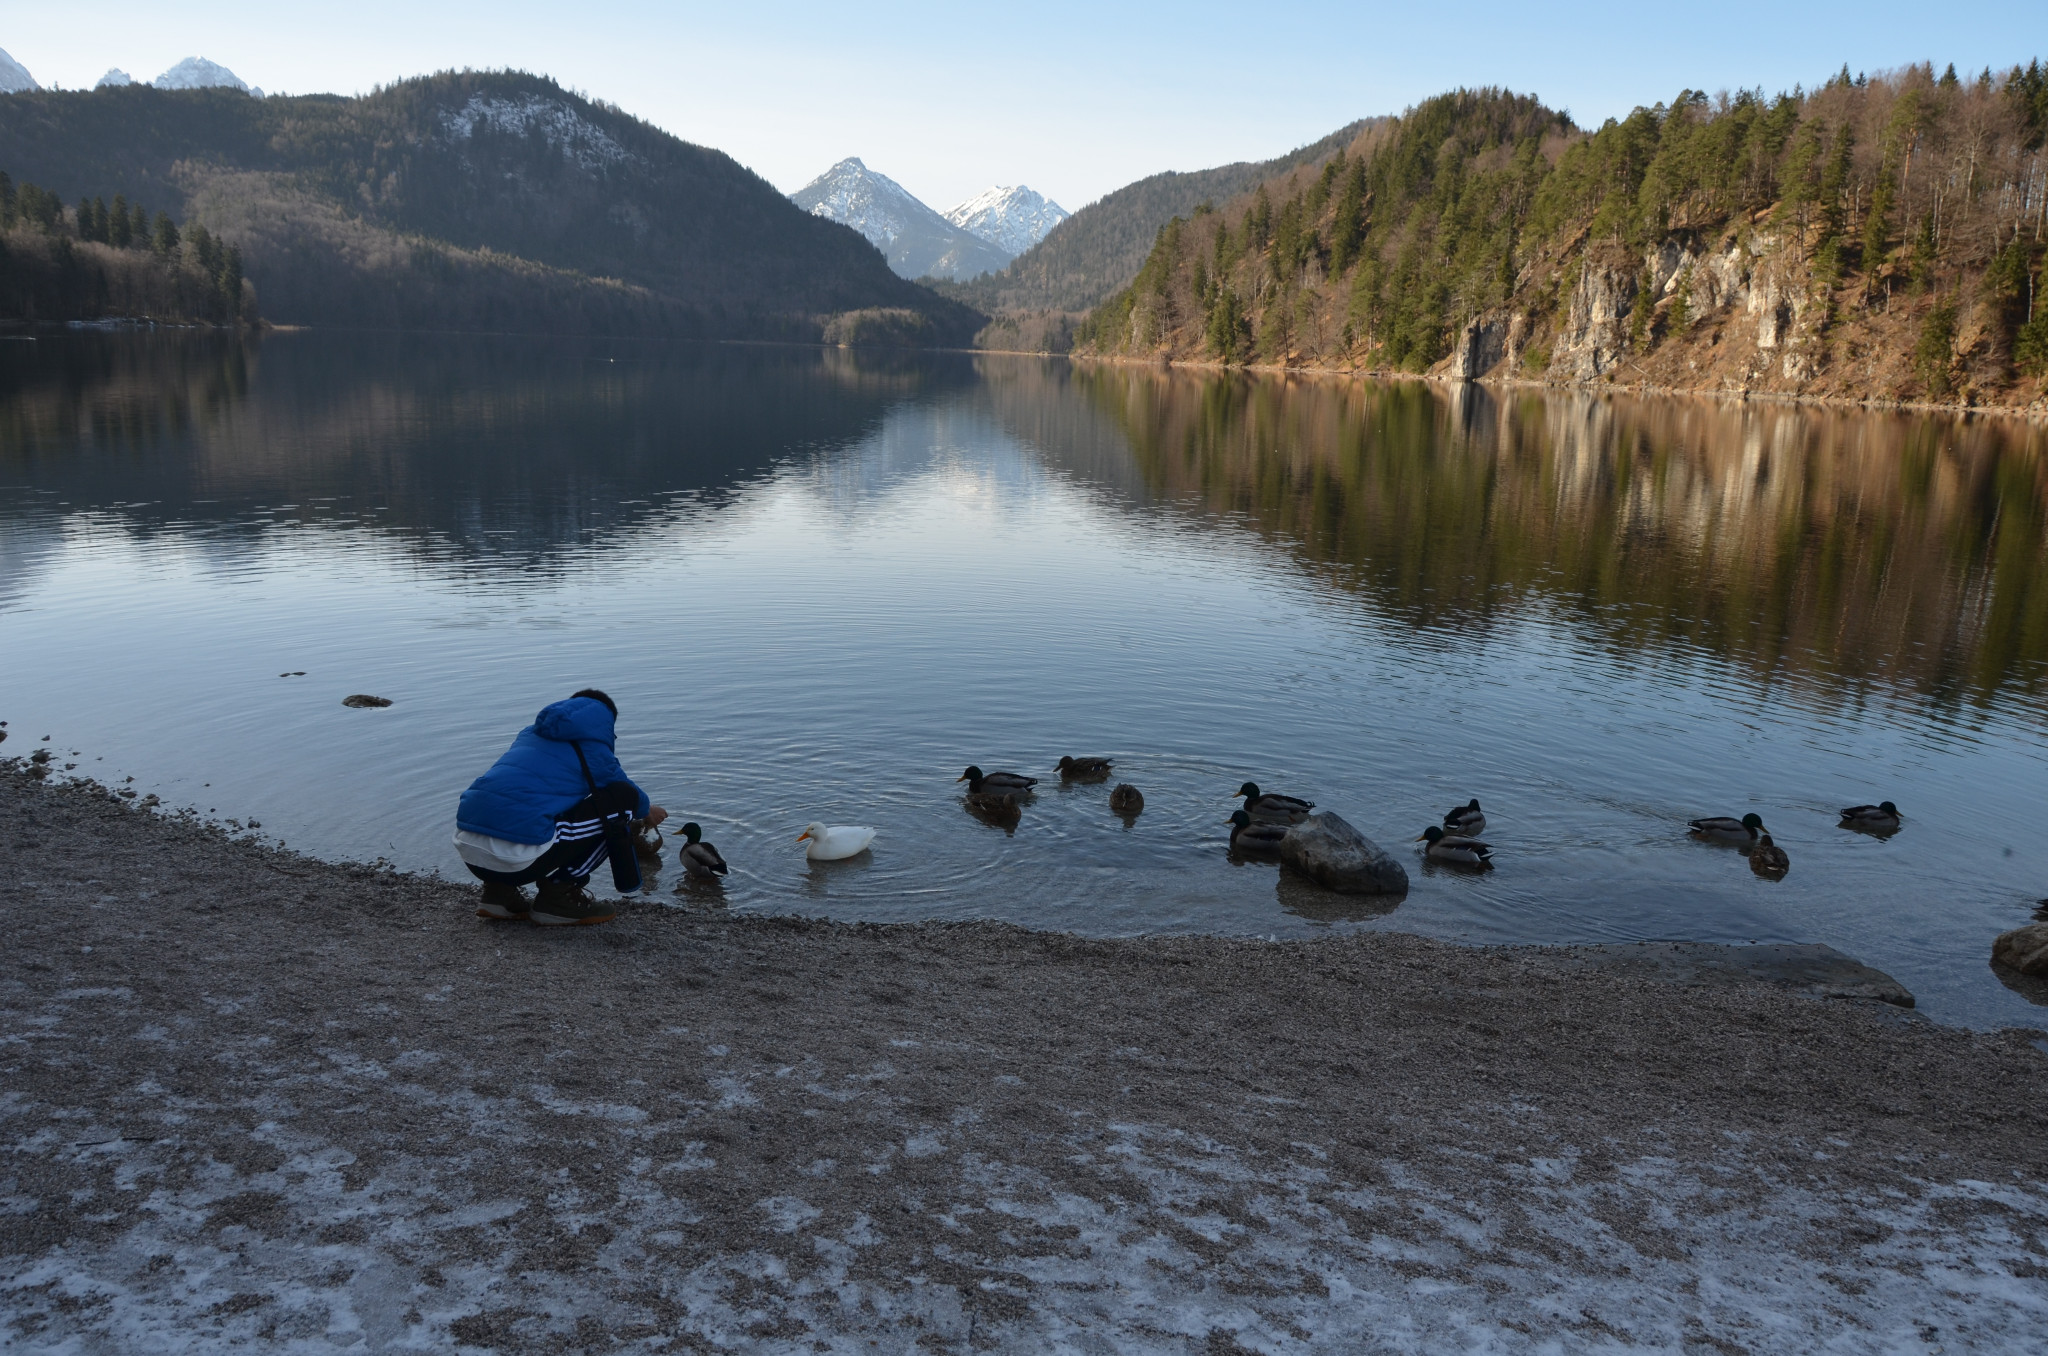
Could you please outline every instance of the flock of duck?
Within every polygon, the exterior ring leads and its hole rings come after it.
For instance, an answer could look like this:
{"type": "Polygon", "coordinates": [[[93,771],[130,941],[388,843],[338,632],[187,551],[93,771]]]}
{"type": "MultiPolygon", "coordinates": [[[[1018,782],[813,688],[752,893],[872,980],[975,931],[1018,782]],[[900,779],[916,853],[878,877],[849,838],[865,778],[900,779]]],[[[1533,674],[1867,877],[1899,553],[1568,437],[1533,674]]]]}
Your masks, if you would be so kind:
{"type": "MultiPolygon", "coordinates": [[[[1316,805],[1303,798],[1263,791],[1256,783],[1247,780],[1234,795],[1245,803],[1229,817],[1229,850],[1244,856],[1277,855],[1290,829],[1306,820],[1316,805]]],[[[1451,810],[1417,837],[1426,860],[1483,871],[1493,868],[1492,848],[1480,838],[1488,823],[1477,797],[1451,810]]],[[[1688,834],[1696,840],[1741,848],[1756,875],[1781,879],[1790,869],[1789,855],[1774,842],[1757,813],[1736,817],[1717,816],[1688,820],[1688,834]]],[[[979,817],[999,823],[1015,819],[1040,779],[1009,771],[986,772],[971,764],[956,781],[968,784],[963,801],[979,817]]],[[[814,821],[796,841],[809,844],[806,855],[813,861],[843,860],[867,851],[878,832],[869,826],[828,826],[814,821]]],[[[686,874],[703,878],[727,875],[728,866],[713,844],[703,841],[701,826],[693,821],[680,826],[685,842],[678,855],[686,874]]],[[[1884,836],[1898,831],[1902,821],[1895,803],[1889,801],[1846,807],[1839,812],[1839,827],[1884,836]]],[[[1105,781],[1114,767],[1110,758],[1062,756],[1054,769],[1065,782],[1105,781]]],[[[1108,806],[1128,821],[1142,811],[1145,802],[1137,787],[1121,782],[1110,791],[1108,806]]],[[[643,826],[638,842],[643,853],[658,857],[661,839],[657,830],[643,826]]]]}

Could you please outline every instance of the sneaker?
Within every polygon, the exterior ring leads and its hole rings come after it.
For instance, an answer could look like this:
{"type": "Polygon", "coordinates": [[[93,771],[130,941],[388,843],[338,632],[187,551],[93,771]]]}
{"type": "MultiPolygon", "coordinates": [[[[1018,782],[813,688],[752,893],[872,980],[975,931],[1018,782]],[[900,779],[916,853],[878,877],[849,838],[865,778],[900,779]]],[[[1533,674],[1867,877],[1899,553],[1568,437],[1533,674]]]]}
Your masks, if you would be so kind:
{"type": "Polygon", "coordinates": [[[523,921],[529,918],[529,906],[522,892],[517,886],[501,882],[485,882],[482,888],[482,902],[476,912],[478,917],[493,921],[523,921]]]}
{"type": "Polygon", "coordinates": [[[536,900],[530,911],[530,919],[534,924],[544,926],[570,926],[596,924],[612,921],[616,916],[615,906],[597,900],[578,882],[543,880],[539,885],[536,900]]]}

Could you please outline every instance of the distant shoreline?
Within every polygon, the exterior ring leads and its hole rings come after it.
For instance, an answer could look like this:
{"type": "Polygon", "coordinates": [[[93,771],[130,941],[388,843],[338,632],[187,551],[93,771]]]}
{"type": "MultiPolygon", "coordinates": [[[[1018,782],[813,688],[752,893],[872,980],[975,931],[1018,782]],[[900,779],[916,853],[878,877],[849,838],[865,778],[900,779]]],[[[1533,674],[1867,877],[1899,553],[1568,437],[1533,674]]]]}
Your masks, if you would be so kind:
{"type": "Polygon", "coordinates": [[[2048,402],[2025,405],[1968,405],[1716,388],[1667,388],[1646,383],[1556,382],[1521,378],[1479,377],[1468,381],[1432,374],[1365,369],[1265,364],[1226,364],[1214,361],[1071,353],[1055,355],[1075,362],[1146,368],[1168,368],[1220,373],[1240,372],[1271,376],[1312,376],[1388,382],[1417,382],[1443,389],[1478,386],[1493,390],[1522,389],[1602,395],[1705,398],[1736,404],[1756,402],[1861,410],[1877,413],[1934,413],[1969,416],[1986,415],[2048,423],[2048,402]]]}

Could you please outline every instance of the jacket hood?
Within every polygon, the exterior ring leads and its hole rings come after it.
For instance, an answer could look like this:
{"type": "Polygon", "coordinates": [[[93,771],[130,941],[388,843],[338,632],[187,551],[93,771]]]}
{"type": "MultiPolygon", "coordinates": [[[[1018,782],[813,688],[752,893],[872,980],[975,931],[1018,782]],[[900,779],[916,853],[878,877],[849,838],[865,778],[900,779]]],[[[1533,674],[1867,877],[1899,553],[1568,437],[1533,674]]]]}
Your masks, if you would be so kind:
{"type": "Polygon", "coordinates": [[[609,747],[615,743],[615,719],[609,708],[595,699],[572,697],[555,702],[542,709],[534,721],[534,730],[543,738],[564,742],[595,741],[609,747]]]}

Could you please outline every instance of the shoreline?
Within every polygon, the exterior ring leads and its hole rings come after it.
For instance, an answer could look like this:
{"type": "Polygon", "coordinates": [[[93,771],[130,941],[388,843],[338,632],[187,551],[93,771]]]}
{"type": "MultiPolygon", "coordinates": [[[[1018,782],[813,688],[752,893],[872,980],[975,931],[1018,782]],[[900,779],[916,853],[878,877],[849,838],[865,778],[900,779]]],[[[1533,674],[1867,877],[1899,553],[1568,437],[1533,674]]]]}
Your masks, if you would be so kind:
{"type": "Polygon", "coordinates": [[[1740,404],[1756,401],[1875,413],[1910,413],[2006,417],[2032,423],[2048,422],[2048,402],[2037,401],[2026,405],[1972,405],[1846,397],[1744,389],[1666,387],[1649,383],[1597,382],[1556,382],[1526,378],[1484,376],[1467,380],[1430,373],[1271,364],[1227,364],[1208,360],[1072,353],[1053,355],[1074,362],[1225,373],[1238,372],[1270,376],[1308,376],[1384,382],[1411,381],[1446,389],[1477,385],[1495,391],[1522,389],[1597,395],[1629,395],[1641,398],[1693,398],[1740,404]]]}
{"type": "Polygon", "coordinates": [[[481,923],[470,887],[381,868],[310,860],[187,816],[149,813],[90,783],[41,784],[12,762],[0,769],[0,855],[13,966],[0,974],[7,1159],[0,1226],[0,1330],[23,1349],[271,1348],[952,1351],[1101,1345],[1137,1352],[1532,1350],[1603,1342],[1618,1347],[2013,1349],[2048,1322],[2048,1060],[2036,1033],[1942,1028],[1884,1003],[1825,1001],[1741,976],[1688,985],[1543,949],[1473,948],[1383,932],[1287,943],[1189,936],[1098,940],[987,923],[858,925],[626,902],[616,923],[572,930],[481,923]]]}

